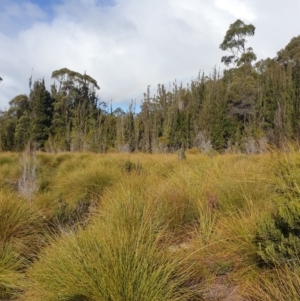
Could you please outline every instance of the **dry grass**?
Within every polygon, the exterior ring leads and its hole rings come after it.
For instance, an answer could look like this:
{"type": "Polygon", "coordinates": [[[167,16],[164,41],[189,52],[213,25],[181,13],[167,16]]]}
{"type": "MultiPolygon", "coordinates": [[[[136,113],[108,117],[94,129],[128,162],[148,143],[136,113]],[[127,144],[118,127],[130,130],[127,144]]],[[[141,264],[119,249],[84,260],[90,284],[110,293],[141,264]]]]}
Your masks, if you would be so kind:
{"type": "Polygon", "coordinates": [[[188,300],[193,293],[184,288],[184,284],[190,276],[192,272],[191,268],[180,263],[184,259],[178,254],[172,254],[167,252],[166,242],[167,236],[164,235],[164,225],[157,214],[155,203],[147,202],[145,192],[139,185],[143,186],[142,181],[135,178],[130,181],[126,181],[119,186],[116,191],[105,198],[99,212],[94,216],[92,224],[86,229],[58,240],[43,252],[40,259],[29,272],[31,284],[26,296],[28,300],[46,300],[61,299],[76,300],[80,298],[88,300],[188,300]]]}
{"type": "MultiPolygon", "coordinates": [[[[300,156],[296,150],[287,154],[269,154],[253,156],[239,155],[222,155],[210,156],[187,151],[186,160],[178,160],[177,155],[115,154],[98,155],[89,153],[83,154],[62,153],[57,155],[41,153],[37,154],[38,167],[36,177],[38,188],[31,203],[19,197],[18,192],[4,183],[0,197],[0,234],[9,244],[3,245],[0,261],[0,288],[7,298],[25,289],[24,299],[30,301],[49,300],[191,300],[204,298],[206,289],[217,279],[227,279],[226,285],[239,287],[239,292],[246,300],[299,300],[298,259],[293,266],[275,267],[271,270],[261,265],[258,246],[254,239],[258,226],[274,213],[274,200],[278,191],[288,191],[291,196],[298,193],[298,164],[300,156]],[[40,238],[47,235],[49,226],[58,229],[51,244],[40,252],[40,238]],[[265,281],[257,282],[258,275],[263,273],[265,281]],[[31,261],[38,254],[39,261],[31,261]]],[[[0,159],[0,181],[18,179],[19,166],[18,156],[14,154],[1,154],[0,159]]]]}
{"type": "Polygon", "coordinates": [[[24,289],[24,275],[23,271],[27,268],[29,264],[37,255],[41,247],[45,244],[46,232],[44,228],[42,218],[34,207],[24,200],[10,192],[1,190],[0,193],[0,298],[2,299],[12,297],[14,296],[24,289]]]}

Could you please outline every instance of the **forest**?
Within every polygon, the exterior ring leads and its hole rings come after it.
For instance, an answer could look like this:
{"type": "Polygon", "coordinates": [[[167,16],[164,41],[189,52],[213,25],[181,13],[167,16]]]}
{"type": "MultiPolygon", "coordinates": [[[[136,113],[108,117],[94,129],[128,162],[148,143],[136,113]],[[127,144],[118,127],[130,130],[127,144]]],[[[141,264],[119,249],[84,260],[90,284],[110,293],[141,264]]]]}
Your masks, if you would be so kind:
{"type": "Polygon", "coordinates": [[[280,148],[288,141],[300,141],[300,36],[295,37],[282,49],[278,51],[275,58],[257,61],[253,48],[248,47],[246,38],[255,35],[255,26],[238,20],[229,26],[220,48],[227,54],[220,59],[228,67],[223,71],[215,69],[209,74],[200,73],[185,86],[176,81],[169,87],[158,83],[156,94],[151,95],[149,85],[139,108],[133,99],[125,112],[122,108],[113,109],[111,103],[100,103],[98,93],[100,88],[96,80],[87,74],[83,74],[64,68],[53,71],[52,77],[55,81],[50,91],[46,90],[44,79],[29,81],[30,93],[15,96],[9,103],[9,109],[0,115],[0,151],[22,151],[30,141],[39,150],[54,152],[66,151],[119,152],[130,152],[139,151],[148,153],[163,152],[172,152],[182,149],[196,148],[203,152],[211,151],[226,152],[244,152],[250,154],[264,152],[268,144],[280,148]]]}

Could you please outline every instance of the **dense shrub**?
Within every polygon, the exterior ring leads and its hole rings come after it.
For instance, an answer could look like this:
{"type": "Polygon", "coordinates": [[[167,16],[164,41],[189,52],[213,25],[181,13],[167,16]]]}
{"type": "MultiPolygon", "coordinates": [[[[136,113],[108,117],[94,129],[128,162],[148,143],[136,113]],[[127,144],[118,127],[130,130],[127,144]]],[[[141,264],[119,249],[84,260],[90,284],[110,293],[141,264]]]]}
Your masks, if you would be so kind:
{"type": "Polygon", "coordinates": [[[289,153],[282,153],[273,154],[274,158],[270,176],[270,182],[272,183],[275,194],[273,197],[273,212],[269,212],[265,214],[265,218],[259,223],[255,239],[255,243],[257,244],[259,249],[258,254],[265,263],[272,264],[276,262],[281,263],[292,260],[298,259],[300,254],[300,205],[299,201],[300,197],[300,155],[294,151],[289,153]]]}

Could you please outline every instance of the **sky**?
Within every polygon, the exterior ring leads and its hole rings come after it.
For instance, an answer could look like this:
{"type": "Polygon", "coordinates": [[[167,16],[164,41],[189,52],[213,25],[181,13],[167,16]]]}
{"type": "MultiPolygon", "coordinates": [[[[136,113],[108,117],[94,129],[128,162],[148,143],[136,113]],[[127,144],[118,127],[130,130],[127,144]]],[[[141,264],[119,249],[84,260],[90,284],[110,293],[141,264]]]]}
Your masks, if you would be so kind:
{"type": "Polygon", "coordinates": [[[249,37],[247,45],[252,47],[259,60],[276,56],[277,51],[285,47],[292,38],[300,34],[300,0],[121,0],[0,0],[0,77],[4,80],[0,81],[0,110],[6,110],[11,99],[20,94],[29,94],[28,78],[32,75],[33,81],[44,78],[48,90],[55,80],[51,79],[52,71],[65,68],[81,73],[86,73],[95,79],[100,87],[98,94],[100,101],[108,102],[112,101],[113,107],[126,107],[134,99],[138,107],[149,84],[151,88],[151,93],[155,95],[158,84],[165,84],[168,89],[175,80],[184,85],[197,77],[200,71],[208,75],[216,68],[221,71],[225,68],[221,62],[221,57],[227,54],[218,49],[230,25],[238,19],[256,26],[255,37],[249,37]]]}

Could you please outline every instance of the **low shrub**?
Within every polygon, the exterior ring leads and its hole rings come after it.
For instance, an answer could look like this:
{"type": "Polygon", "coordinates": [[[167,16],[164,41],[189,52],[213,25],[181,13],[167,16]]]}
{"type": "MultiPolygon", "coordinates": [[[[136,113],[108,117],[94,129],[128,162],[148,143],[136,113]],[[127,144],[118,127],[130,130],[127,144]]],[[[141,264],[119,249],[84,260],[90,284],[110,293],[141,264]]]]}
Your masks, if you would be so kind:
{"type": "Polygon", "coordinates": [[[267,215],[260,223],[259,222],[254,242],[258,245],[258,254],[264,262],[271,265],[276,262],[283,263],[292,260],[300,256],[300,224],[299,220],[300,216],[300,206],[298,201],[277,200],[277,206],[274,213],[267,215]]]}
{"type": "Polygon", "coordinates": [[[277,153],[273,154],[273,159],[271,167],[270,181],[273,185],[273,189],[275,193],[272,197],[273,205],[273,210],[269,210],[264,219],[258,225],[256,236],[254,241],[258,247],[258,253],[262,261],[273,266],[273,263],[283,263],[300,257],[300,206],[299,202],[300,194],[300,155],[293,151],[289,153],[277,153]]]}
{"type": "Polygon", "coordinates": [[[154,193],[157,209],[168,230],[172,232],[179,237],[183,235],[185,236],[188,229],[196,225],[199,221],[198,204],[197,200],[193,199],[188,193],[188,189],[184,182],[176,181],[173,179],[169,181],[161,183],[157,188],[155,194],[154,193]]]}

